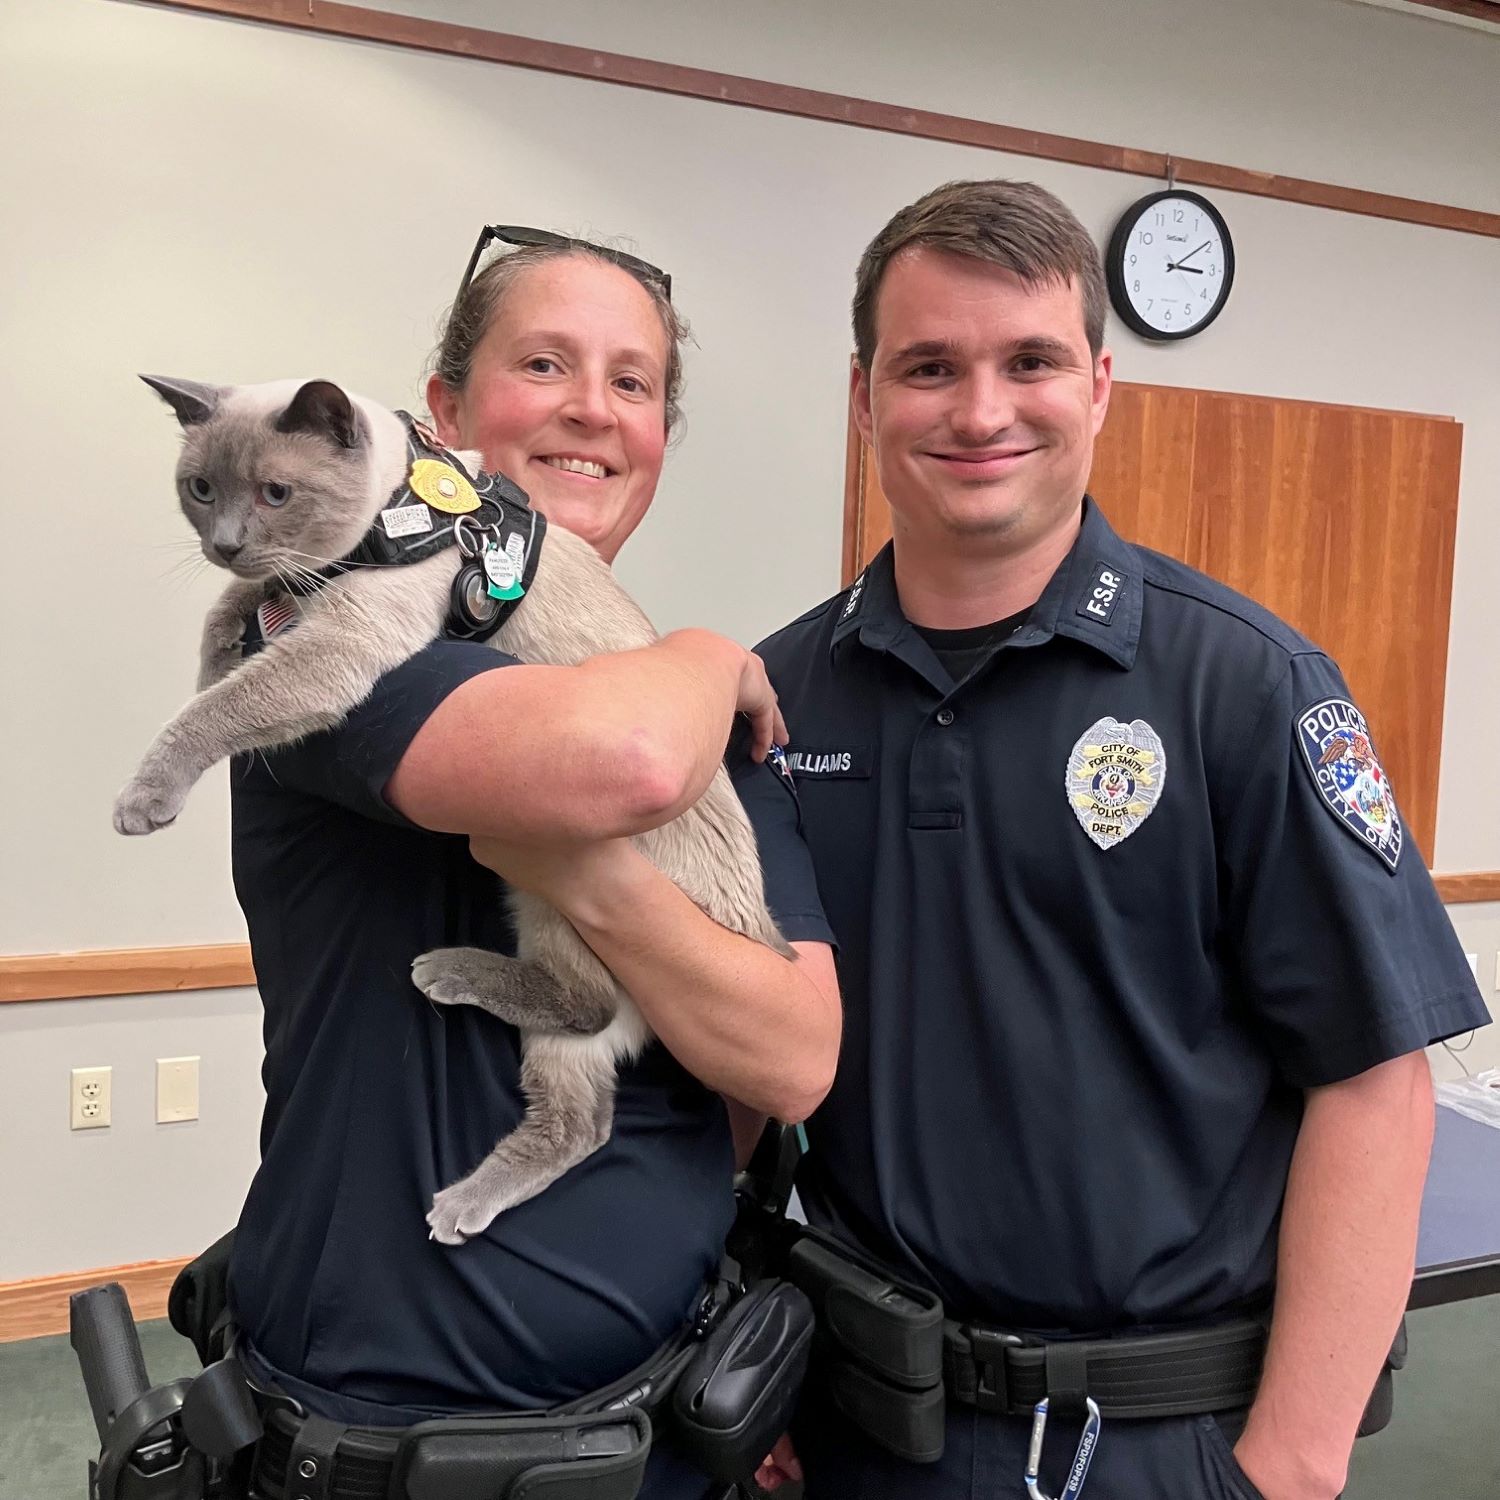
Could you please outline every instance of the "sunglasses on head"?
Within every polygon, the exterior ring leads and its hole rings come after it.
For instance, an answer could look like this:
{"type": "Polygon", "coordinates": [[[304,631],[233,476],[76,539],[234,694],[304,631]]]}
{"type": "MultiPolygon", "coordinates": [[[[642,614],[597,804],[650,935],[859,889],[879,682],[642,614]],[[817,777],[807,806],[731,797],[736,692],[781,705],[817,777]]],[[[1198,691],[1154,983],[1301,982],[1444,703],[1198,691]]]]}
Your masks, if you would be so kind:
{"type": "Polygon", "coordinates": [[[660,287],[667,300],[671,301],[671,276],[659,268],[639,258],[606,246],[541,229],[512,225],[489,225],[482,228],[460,285],[455,304],[462,299],[470,284],[483,253],[493,241],[520,247],[538,247],[585,250],[625,270],[647,285],[660,287]]]}

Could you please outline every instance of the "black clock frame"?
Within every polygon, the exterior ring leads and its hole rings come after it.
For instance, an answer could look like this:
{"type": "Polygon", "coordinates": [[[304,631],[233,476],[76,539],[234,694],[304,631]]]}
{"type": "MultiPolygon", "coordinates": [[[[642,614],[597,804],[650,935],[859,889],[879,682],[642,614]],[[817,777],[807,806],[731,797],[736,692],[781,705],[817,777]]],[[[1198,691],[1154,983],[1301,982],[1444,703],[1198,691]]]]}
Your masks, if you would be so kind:
{"type": "Polygon", "coordinates": [[[1208,200],[1198,193],[1175,187],[1148,194],[1135,201],[1118,220],[1112,233],[1105,258],[1106,280],[1112,305],[1123,322],[1137,334],[1154,342],[1175,342],[1197,335],[1210,326],[1226,306],[1232,289],[1235,271],[1235,255],[1232,237],[1222,213],[1208,200]],[[1214,222],[1224,249],[1225,266],[1221,292],[1212,310],[1202,321],[1179,330],[1164,331],[1147,323],[1132,307],[1125,285],[1124,257],[1129,236],[1143,212],[1153,204],[1169,198],[1188,200],[1200,207],[1214,222]]]}

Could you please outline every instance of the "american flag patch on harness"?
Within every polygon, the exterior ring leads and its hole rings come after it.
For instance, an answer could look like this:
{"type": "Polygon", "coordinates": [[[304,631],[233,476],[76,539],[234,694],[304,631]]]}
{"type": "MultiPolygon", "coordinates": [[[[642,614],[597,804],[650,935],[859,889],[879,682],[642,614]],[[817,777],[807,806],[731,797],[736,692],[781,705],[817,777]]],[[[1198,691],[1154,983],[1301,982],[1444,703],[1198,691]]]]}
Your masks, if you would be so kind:
{"type": "Polygon", "coordinates": [[[260,606],[256,613],[262,640],[269,640],[297,616],[298,611],[294,600],[288,595],[283,594],[260,606]]]}

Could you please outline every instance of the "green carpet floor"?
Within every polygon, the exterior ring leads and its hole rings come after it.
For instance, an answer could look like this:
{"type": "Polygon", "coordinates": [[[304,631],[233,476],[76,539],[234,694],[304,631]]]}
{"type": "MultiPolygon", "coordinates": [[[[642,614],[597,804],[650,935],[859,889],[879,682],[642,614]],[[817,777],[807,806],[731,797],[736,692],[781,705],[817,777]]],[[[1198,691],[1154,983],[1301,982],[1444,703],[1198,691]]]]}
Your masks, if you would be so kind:
{"type": "MultiPolygon", "coordinates": [[[[1357,1445],[1347,1495],[1350,1500],[1407,1500],[1428,1496],[1448,1500],[1500,1500],[1500,1296],[1415,1313],[1410,1319],[1411,1365],[1398,1381],[1396,1415],[1390,1429],[1357,1445]]],[[[73,1354],[65,1335],[0,1345],[0,1500],[81,1500],[86,1491],[86,1461],[98,1446],[73,1354]]],[[[196,1371],[196,1360],[190,1346],[161,1321],[139,1326],[150,1378],[158,1382],[196,1371]]]]}

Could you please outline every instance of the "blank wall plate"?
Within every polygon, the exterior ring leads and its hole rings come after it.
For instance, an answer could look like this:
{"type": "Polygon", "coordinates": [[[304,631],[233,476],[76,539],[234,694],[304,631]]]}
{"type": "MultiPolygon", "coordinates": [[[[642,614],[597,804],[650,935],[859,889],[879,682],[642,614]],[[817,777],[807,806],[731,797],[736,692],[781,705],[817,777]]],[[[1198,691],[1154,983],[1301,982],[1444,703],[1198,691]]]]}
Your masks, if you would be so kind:
{"type": "Polygon", "coordinates": [[[111,1067],[72,1068],[70,1087],[70,1128],[75,1131],[108,1127],[111,1123],[111,1067]]]}
{"type": "Polygon", "coordinates": [[[158,1059],[156,1067],[156,1119],[159,1124],[195,1120],[199,1118],[199,1056],[158,1059]]]}

